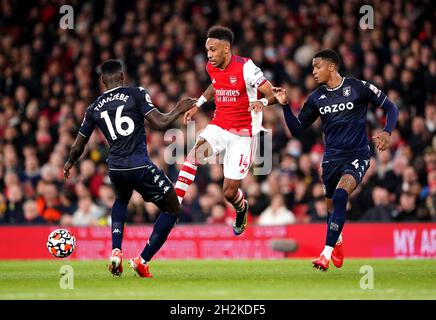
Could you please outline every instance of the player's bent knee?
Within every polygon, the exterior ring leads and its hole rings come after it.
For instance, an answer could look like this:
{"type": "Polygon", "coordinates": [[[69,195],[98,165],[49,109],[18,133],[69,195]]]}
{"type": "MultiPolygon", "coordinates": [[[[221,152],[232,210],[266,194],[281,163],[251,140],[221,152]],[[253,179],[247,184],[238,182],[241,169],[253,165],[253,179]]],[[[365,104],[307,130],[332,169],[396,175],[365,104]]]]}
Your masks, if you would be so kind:
{"type": "Polygon", "coordinates": [[[157,202],[153,203],[163,212],[165,212],[177,218],[179,217],[181,210],[181,206],[177,198],[175,191],[173,191],[168,194],[162,199],[157,202]]]}
{"type": "Polygon", "coordinates": [[[350,193],[357,187],[358,182],[356,178],[351,174],[349,173],[345,173],[347,174],[344,174],[338,184],[337,189],[341,188],[350,193]]]}
{"type": "Polygon", "coordinates": [[[168,203],[166,207],[167,207],[165,211],[169,214],[177,218],[179,217],[181,211],[181,207],[179,202],[177,200],[176,202],[172,201],[170,202],[172,203],[168,203]]]}

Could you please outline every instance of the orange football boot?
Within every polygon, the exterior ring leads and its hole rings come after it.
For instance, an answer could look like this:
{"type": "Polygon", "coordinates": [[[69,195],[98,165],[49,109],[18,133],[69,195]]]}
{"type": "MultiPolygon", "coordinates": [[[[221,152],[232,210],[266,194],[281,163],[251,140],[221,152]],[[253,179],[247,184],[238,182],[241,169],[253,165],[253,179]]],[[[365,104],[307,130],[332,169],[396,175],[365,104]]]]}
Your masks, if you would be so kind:
{"type": "Polygon", "coordinates": [[[152,275],[149,271],[149,265],[146,263],[142,263],[142,259],[139,255],[138,257],[130,259],[130,265],[137,274],[141,277],[151,278],[153,276],[152,275]]]}
{"type": "Polygon", "coordinates": [[[334,265],[338,268],[342,267],[344,259],[343,242],[336,244],[332,253],[331,259],[334,265]]]}
{"type": "Polygon", "coordinates": [[[312,261],[313,267],[319,270],[323,271],[327,271],[329,267],[329,263],[330,261],[326,259],[324,255],[322,254],[320,257],[312,261]]]}

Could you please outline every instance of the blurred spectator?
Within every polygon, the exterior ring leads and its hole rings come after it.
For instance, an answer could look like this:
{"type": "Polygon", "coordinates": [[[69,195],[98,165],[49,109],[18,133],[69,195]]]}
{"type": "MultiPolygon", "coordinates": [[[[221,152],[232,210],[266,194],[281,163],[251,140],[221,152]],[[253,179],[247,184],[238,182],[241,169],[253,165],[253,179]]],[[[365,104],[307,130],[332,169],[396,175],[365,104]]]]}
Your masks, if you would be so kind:
{"type": "Polygon", "coordinates": [[[72,225],[77,226],[95,226],[100,225],[98,221],[104,214],[104,209],[95,204],[90,196],[86,196],[78,200],[78,209],[74,212],[72,220],[72,225]]]}
{"type": "Polygon", "coordinates": [[[317,171],[313,168],[311,159],[309,154],[302,154],[298,161],[298,167],[299,169],[297,173],[302,181],[308,186],[312,186],[319,181],[319,175],[317,171]]]}
{"type": "Polygon", "coordinates": [[[413,193],[409,192],[405,191],[407,192],[404,192],[400,195],[399,204],[398,210],[396,211],[394,215],[394,219],[397,221],[413,221],[417,220],[417,214],[416,197],[413,193]]]}
{"type": "Polygon", "coordinates": [[[80,169],[82,181],[89,189],[93,197],[98,198],[99,196],[99,189],[101,185],[103,182],[104,176],[101,175],[100,172],[97,172],[95,164],[92,160],[88,159],[84,160],[80,163],[80,169]]]}
{"type": "Polygon", "coordinates": [[[404,169],[402,177],[402,186],[401,188],[403,192],[409,192],[414,193],[416,197],[420,192],[421,188],[418,181],[418,176],[416,171],[414,167],[409,166],[404,169]]]}
{"type": "Polygon", "coordinates": [[[227,208],[225,204],[221,202],[214,204],[212,207],[210,216],[208,217],[206,222],[209,224],[221,224],[232,225],[234,219],[232,214],[230,208],[227,208]]]}
{"type": "Polygon", "coordinates": [[[36,201],[37,206],[39,215],[43,217],[47,221],[51,223],[56,223],[60,222],[61,217],[63,208],[60,201],[58,191],[54,183],[46,183],[42,181],[38,185],[39,189],[38,194],[36,201]]]}
{"type": "Polygon", "coordinates": [[[376,151],[377,159],[377,170],[376,168],[377,174],[377,178],[381,181],[385,179],[386,175],[386,173],[392,170],[393,165],[390,152],[382,152],[376,151]]]}
{"type": "Polygon", "coordinates": [[[254,216],[258,217],[261,213],[261,212],[267,208],[269,204],[269,200],[268,198],[261,190],[261,188],[259,184],[255,182],[247,186],[246,190],[247,194],[247,199],[249,206],[249,212],[254,216]]]}
{"type": "Polygon", "coordinates": [[[23,223],[25,224],[38,225],[42,225],[47,224],[47,222],[43,217],[39,215],[37,205],[35,201],[31,200],[27,200],[24,204],[23,207],[24,215],[24,219],[23,223]]]}
{"type": "Polygon", "coordinates": [[[429,216],[430,219],[435,220],[436,220],[436,170],[432,170],[434,171],[429,172],[428,179],[428,185],[429,183],[428,191],[428,195],[425,201],[429,216]]]}
{"type": "Polygon", "coordinates": [[[308,213],[310,217],[310,221],[313,222],[326,222],[328,217],[327,206],[324,197],[316,197],[310,204],[308,213]]]}
{"type": "Polygon", "coordinates": [[[127,222],[140,223],[144,223],[149,221],[149,218],[146,211],[144,202],[141,196],[138,192],[134,191],[132,194],[130,201],[128,205],[128,209],[127,222]]]}
{"type": "Polygon", "coordinates": [[[111,185],[106,184],[101,184],[98,191],[99,198],[98,196],[99,202],[98,200],[97,205],[104,211],[99,219],[99,225],[105,226],[110,225],[110,220],[112,207],[115,200],[115,193],[111,186],[111,185]]]}
{"type": "Polygon", "coordinates": [[[14,184],[9,187],[6,195],[7,199],[6,221],[11,224],[20,224],[24,222],[25,218],[23,212],[23,205],[24,201],[22,192],[19,184],[14,184]]]}
{"type": "Polygon", "coordinates": [[[267,226],[293,224],[296,220],[294,214],[289,210],[288,210],[284,204],[283,195],[277,194],[272,198],[271,205],[264,210],[259,217],[258,221],[257,221],[259,225],[267,226]]]}
{"type": "Polygon", "coordinates": [[[426,104],[425,111],[425,123],[427,131],[431,134],[434,134],[436,130],[436,104],[430,102],[426,104]]]}
{"type": "Polygon", "coordinates": [[[156,220],[160,213],[158,207],[153,204],[154,203],[146,202],[145,205],[146,215],[150,222],[154,222],[156,220]]]}
{"type": "Polygon", "coordinates": [[[21,181],[25,182],[30,181],[33,187],[36,187],[37,182],[41,179],[41,170],[40,168],[38,159],[36,155],[29,155],[29,156],[25,158],[25,167],[24,171],[22,175],[21,181]]]}
{"type": "Polygon", "coordinates": [[[7,203],[5,198],[3,194],[0,194],[0,225],[8,222],[7,219],[6,213],[7,207],[7,203]]]}
{"type": "Polygon", "coordinates": [[[395,207],[392,203],[388,190],[380,187],[375,187],[372,193],[372,197],[373,207],[369,208],[361,219],[361,220],[366,221],[370,221],[374,222],[378,221],[383,222],[388,222],[392,220],[392,218],[395,214],[395,207]]]}
{"type": "Polygon", "coordinates": [[[420,117],[415,117],[412,121],[412,133],[409,139],[408,140],[409,145],[411,146],[414,156],[415,155],[419,154],[422,150],[424,150],[427,145],[429,145],[431,136],[430,135],[426,127],[425,123],[424,118],[420,117]]]}
{"type": "Polygon", "coordinates": [[[399,196],[402,186],[402,179],[403,173],[408,164],[408,159],[402,155],[398,155],[393,158],[392,164],[392,168],[385,173],[384,179],[380,181],[380,185],[388,189],[389,192],[396,192],[399,196]]]}
{"type": "Polygon", "coordinates": [[[197,184],[192,184],[186,193],[183,201],[182,212],[179,218],[179,223],[188,222],[193,222],[198,223],[205,222],[206,217],[201,210],[200,204],[198,198],[199,194],[197,184]]]}

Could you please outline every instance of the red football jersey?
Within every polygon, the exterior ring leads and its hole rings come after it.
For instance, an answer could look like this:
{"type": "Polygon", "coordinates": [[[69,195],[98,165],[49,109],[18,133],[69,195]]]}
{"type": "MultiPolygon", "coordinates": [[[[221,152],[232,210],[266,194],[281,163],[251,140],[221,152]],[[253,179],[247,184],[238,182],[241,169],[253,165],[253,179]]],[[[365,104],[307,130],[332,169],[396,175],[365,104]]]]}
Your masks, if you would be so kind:
{"type": "Polygon", "coordinates": [[[208,62],[206,69],[212,81],[212,85],[215,91],[214,95],[216,108],[214,116],[210,123],[218,126],[226,130],[229,130],[239,135],[248,136],[257,134],[262,129],[262,112],[248,112],[249,102],[258,100],[258,93],[257,88],[267,81],[264,76],[262,71],[255,65],[251,59],[233,55],[230,63],[224,70],[214,67],[208,62]]]}

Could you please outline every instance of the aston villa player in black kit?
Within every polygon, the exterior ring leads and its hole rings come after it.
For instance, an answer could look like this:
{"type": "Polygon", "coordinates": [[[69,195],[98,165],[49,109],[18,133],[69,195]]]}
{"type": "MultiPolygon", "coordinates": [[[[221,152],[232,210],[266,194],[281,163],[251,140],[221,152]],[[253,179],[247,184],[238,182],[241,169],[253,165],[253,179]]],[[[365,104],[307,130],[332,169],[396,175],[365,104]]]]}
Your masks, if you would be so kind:
{"type": "Polygon", "coordinates": [[[361,181],[369,166],[371,154],[366,129],[366,119],[368,104],[382,108],[386,114],[386,125],[381,133],[373,137],[376,148],[380,151],[384,151],[388,149],[390,141],[390,135],[396,124],[398,113],[398,109],[383,92],[368,82],[352,78],[342,77],[338,72],[339,56],[334,50],[322,50],[315,55],[312,62],[314,79],[321,86],[310,94],[297,119],[293,114],[289,106],[286,91],[282,88],[272,88],[276,98],[283,107],[284,115],[288,127],[292,135],[297,137],[319,117],[322,121],[325,138],[325,151],[322,166],[322,178],[325,190],[325,195],[328,212],[328,226],[325,246],[319,258],[312,262],[314,267],[324,271],[328,270],[330,259],[337,268],[342,266],[344,257],[341,233],[345,222],[346,207],[349,196],[361,181]]]}
{"type": "Polygon", "coordinates": [[[163,172],[150,161],[147,152],[144,118],[154,127],[160,129],[165,128],[185,112],[194,107],[196,100],[188,98],[178,102],[173,110],[166,114],[160,113],[153,104],[150,95],[143,87],[124,87],[124,75],[121,63],[116,60],[108,60],[102,64],[101,69],[102,74],[101,79],[107,90],[90,105],[87,110],[75,141],[72,146],[69,158],[64,167],[65,180],[69,177],[70,169],[81,155],[95,127],[99,128],[109,143],[109,153],[107,161],[109,169],[109,175],[116,193],[116,199],[113,205],[111,214],[112,222],[112,254],[109,261],[109,271],[114,275],[120,276],[123,270],[122,265],[122,241],[127,212],[127,206],[134,189],[140,193],[145,201],[154,203],[162,212],[157,219],[154,225],[153,231],[142,253],[138,257],[130,259],[130,265],[140,277],[151,277],[148,264],[152,257],[162,246],[178,218],[180,207],[176,194],[171,183],[163,172]]]}

